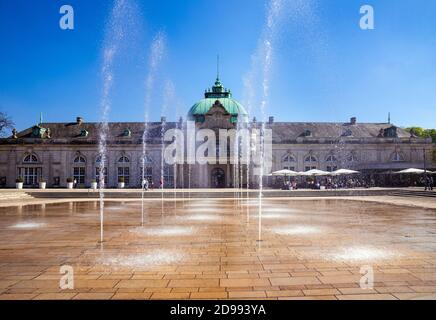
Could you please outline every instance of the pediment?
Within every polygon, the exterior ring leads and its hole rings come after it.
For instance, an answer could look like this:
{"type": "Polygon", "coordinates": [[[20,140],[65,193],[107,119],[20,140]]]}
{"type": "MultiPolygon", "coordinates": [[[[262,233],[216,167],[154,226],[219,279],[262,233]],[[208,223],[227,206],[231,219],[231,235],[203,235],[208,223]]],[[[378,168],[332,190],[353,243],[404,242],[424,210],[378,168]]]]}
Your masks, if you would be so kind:
{"type": "Polygon", "coordinates": [[[224,107],[219,101],[220,100],[216,100],[214,104],[209,110],[206,114],[206,116],[215,116],[219,115],[224,116],[231,116],[224,107]]]}

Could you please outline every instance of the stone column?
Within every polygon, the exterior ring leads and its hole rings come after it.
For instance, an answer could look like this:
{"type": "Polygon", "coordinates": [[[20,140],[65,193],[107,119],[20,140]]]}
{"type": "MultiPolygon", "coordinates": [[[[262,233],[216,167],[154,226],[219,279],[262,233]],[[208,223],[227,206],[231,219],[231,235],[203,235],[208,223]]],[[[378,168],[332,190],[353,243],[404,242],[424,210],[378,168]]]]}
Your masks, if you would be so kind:
{"type": "Polygon", "coordinates": [[[93,154],[92,152],[88,152],[86,155],[86,160],[85,179],[85,184],[86,186],[90,186],[91,181],[94,179],[94,159],[93,154]]]}
{"type": "Polygon", "coordinates": [[[15,185],[15,181],[18,176],[18,170],[19,162],[17,158],[17,152],[15,148],[14,148],[9,152],[8,157],[8,163],[7,180],[6,182],[8,187],[14,187],[15,185]]]}
{"type": "Polygon", "coordinates": [[[230,188],[231,183],[232,179],[232,171],[230,170],[231,164],[227,164],[226,167],[226,187],[229,188],[230,188]]]}
{"type": "Polygon", "coordinates": [[[51,156],[51,152],[45,148],[41,150],[41,168],[40,177],[38,177],[38,181],[42,178],[46,180],[46,181],[50,181],[51,167],[51,162],[50,164],[51,156]]]}

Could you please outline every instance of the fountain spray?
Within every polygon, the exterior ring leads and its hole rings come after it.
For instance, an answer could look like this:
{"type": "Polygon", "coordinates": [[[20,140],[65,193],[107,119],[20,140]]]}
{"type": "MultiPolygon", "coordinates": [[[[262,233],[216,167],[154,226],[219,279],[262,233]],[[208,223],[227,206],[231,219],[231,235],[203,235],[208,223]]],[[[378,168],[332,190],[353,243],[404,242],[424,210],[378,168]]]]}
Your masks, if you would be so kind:
{"type": "Polygon", "coordinates": [[[113,85],[114,75],[114,60],[119,51],[121,44],[125,38],[127,31],[135,29],[131,25],[134,20],[136,9],[135,3],[130,0],[115,0],[112,9],[109,19],[106,26],[103,50],[103,62],[102,66],[103,88],[100,106],[101,112],[101,122],[99,128],[98,150],[100,155],[99,172],[99,187],[100,209],[100,242],[103,242],[104,204],[104,188],[106,181],[104,181],[106,169],[107,157],[107,141],[109,130],[109,114],[111,107],[110,93],[113,85]]]}
{"type": "Polygon", "coordinates": [[[141,196],[141,224],[143,227],[144,221],[144,199],[145,173],[146,169],[145,165],[145,161],[147,157],[146,151],[147,151],[146,143],[148,131],[148,112],[151,106],[153,90],[157,71],[162,59],[165,48],[165,35],[160,31],[154,38],[151,47],[150,52],[150,56],[148,64],[149,71],[145,82],[146,92],[144,104],[144,130],[142,138],[142,170],[141,185],[142,189],[141,196]]]}

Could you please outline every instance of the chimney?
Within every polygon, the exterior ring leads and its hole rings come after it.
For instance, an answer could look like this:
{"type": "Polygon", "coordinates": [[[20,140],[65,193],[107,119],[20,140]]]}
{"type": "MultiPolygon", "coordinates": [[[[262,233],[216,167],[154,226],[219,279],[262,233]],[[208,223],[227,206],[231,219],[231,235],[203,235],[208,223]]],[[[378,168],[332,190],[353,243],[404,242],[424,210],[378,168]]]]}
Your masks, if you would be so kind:
{"type": "Polygon", "coordinates": [[[76,119],[76,123],[80,125],[81,124],[83,123],[83,118],[81,117],[77,117],[76,119]]]}
{"type": "Polygon", "coordinates": [[[274,118],[275,117],[271,116],[269,118],[269,124],[275,123],[274,122],[274,118]]]}
{"type": "Polygon", "coordinates": [[[355,117],[351,117],[350,122],[351,125],[355,125],[357,122],[357,118],[355,117]]]}
{"type": "Polygon", "coordinates": [[[166,122],[166,117],[165,116],[161,116],[161,122],[164,123],[166,122]]]}

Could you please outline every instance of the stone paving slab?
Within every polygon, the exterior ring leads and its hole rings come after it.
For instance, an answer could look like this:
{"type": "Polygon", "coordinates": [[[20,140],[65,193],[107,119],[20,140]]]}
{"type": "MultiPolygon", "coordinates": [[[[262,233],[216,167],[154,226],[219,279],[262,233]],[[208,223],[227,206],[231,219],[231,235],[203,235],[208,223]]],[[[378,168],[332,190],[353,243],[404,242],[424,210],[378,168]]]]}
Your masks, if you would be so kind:
{"type": "Polygon", "coordinates": [[[137,201],[106,202],[104,243],[99,243],[99,203],[89,202],[57,203],[0,209],[0,299],[33,299],[37,300],[68,299],[321,299],[332,300],[377,299],[436,299],[436,211],[412,206],[407,207],[371,201],[352,201],[341,199],[294,200],[284,199],[265,199],[262,205],[262,220],[259,240],[259,205],[252,201],[204,199],[187,201],[144,201],[146,223],[141,227],[141,203],[137,201]],[[74,289],[60,289],[60,266],[72,265],[74,273],[74,289]],[[369,290],[360,287],[362,265],[373,267],[374,285],[369,290]]]}

